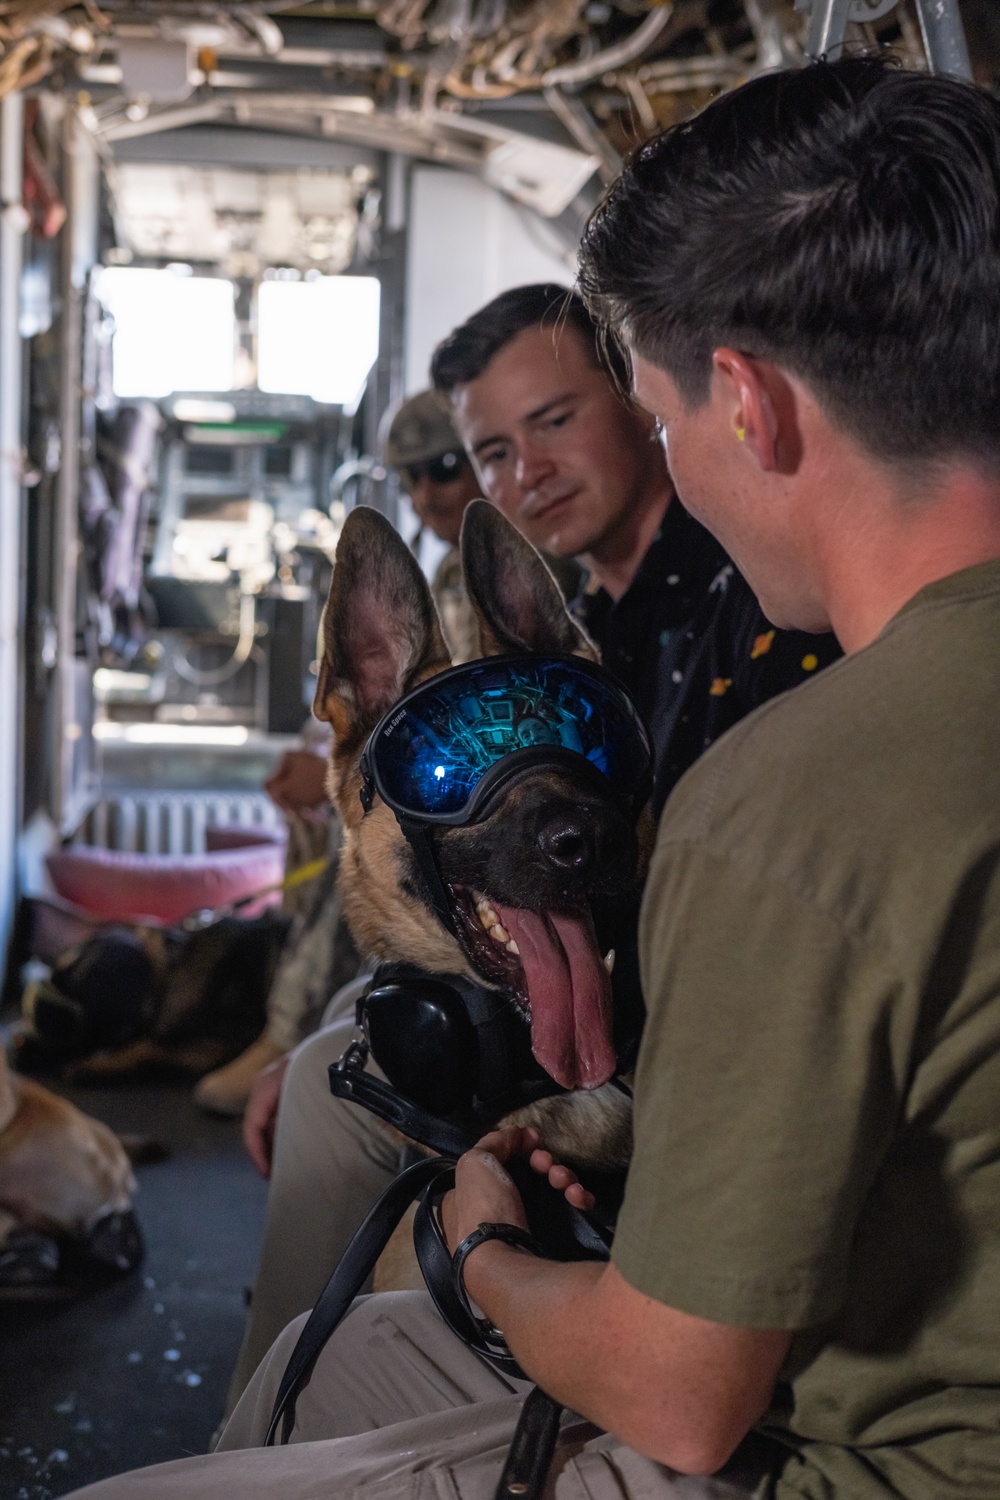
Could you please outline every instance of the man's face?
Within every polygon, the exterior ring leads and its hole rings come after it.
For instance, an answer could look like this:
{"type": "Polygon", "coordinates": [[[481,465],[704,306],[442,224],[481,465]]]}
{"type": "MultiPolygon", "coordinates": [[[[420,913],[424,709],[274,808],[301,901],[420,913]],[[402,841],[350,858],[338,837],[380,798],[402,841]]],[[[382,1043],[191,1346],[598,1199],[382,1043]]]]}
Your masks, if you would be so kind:
{"type": "Polygon", "coordinates": [[[441,540],[453,546],[458,543],[464,512],[469,503],[480,495],[480,485],[472,466],[461,453],[404,468],[401,476],[421,525],[428,528],[441,540]],[[454,460],[450,466],[446,459],[454,460]]]}
{"type": "Polygon", "coordinates": [[[768,619],[779,627],[817,631],[829,629],[829,621],[813,583],[808,520],[808,498],[794,475],[761,466],[750,445],[738,438],[738,406],[731,386],[714,373],[708,400],[697,406],[688,406],[670,375],[633,353],[634,389],[638,402],[658,419],[671,476],[682,504],[716,536],[754,590],[768,619]]]}
{"type": "Polygon", "coordinates": [[[652,439],[652,421],[625,404],[574,328],[528,327],[501,349],[478,378],[452,392],[456,422],[478,469],[484,493],[534,545],[564,558],[595,553],[622,525],[638,493],[663,463],[652,439]]]}

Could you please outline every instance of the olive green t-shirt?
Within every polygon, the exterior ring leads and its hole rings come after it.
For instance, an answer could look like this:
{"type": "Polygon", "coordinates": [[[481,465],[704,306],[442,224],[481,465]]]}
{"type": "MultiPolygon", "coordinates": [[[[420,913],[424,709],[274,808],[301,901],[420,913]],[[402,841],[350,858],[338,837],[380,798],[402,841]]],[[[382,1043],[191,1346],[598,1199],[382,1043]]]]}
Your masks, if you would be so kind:
{"type": "Polygon", "coordinates": [[[612,1257],[629,1283],[667,1305],[723,1323],[798,1330],[763,1428],[789,1450],[775,1470],[773,1495],[828,1500],[996,1500],[1000,1493],[1000,561],[965,570],[925,589],[892,620],[873,644],[753,714],[714,746],[678,785],[663,816],[643,907],[640,938],[648,1019],[637,1070],[635,1150],[612,1257]]]}

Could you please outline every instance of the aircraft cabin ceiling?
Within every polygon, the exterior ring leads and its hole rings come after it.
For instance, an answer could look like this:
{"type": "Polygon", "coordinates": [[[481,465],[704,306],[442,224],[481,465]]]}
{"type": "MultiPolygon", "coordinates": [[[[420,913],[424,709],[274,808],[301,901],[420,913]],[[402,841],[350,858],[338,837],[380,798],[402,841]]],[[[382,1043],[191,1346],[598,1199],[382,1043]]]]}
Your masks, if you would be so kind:
{"type": "MultiPolygon", "coordinates": [[[[375,176],[376,152],[388,151],[470,170],[548,219],[579,219],[630,147],[661,125],[676,121],[759,70],[802,62],[810,0],[453,0],[316,0],[310,4],[214,4],[177,0],[0,0],[0,93],[39,85],[73,95],[106,160],[117,163],[120,229],[135,252],[236,262],[247,247],[249,222],[268,240],[267,257],[329,271],[346,264],[364,212],[365,170],[375,176]],[[292,136],[285,158],[275,159],[273,141],[292,136]],[[249,148],[266,140],[273,143],[262,159],[249,148]],[[271,168],[268,173],[239,170],[241,164],[271,168]],[[312,159],[303,153],[307,138],[317,149],[312,159]]],[[[848,41],[890,44],[912,65],[925,65],[916,0],[851,0],[848,41]]],[[[992,82],[1000,49],[1000,7],[995,0],[960,0],[977,77],[992,82]]]]}
{"type": "Polygon", "coordinates": [[[119,162],[111,174],[119,242],[141,258],[216,264],[226,276],[255,277],[263,265],[278,265],[330,275],[344,271],[354,258],[359,218],[359,200],[373,179],[371,169],[363,165],[351,170],[249,171],[174,163],[119,162]]]}

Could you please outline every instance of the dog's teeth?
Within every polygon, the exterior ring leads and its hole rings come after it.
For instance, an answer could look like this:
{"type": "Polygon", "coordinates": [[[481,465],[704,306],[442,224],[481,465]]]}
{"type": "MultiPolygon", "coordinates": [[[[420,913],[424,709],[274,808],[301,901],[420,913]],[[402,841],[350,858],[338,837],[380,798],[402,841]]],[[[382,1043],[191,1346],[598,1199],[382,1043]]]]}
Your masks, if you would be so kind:
{"type": "Polygon", "coordinates": [[[505,945],[511,940],[510,934],[506,930],[498,921],[491,929],[490,934],[493,940],[498,943],[505,945]]]}
{"type": "Polygon", "coordinates": [[[515,939],[510,939],[506,945],[506,950],[510,953],[516,956],[519,956],[519,949],[515,939]]]}
{"type": "Polygon", "coordinates": [[[477,912],[483,926],[490,931],[498,926],[500,920],[495,910],[488,900],[484,900],[477,904],[477,912]]]}
{"type": "Polygon", "coordinates": [[[603,961],[609,975],[613,973],[616,954],[612,947],[605,956],[603,961]]]}

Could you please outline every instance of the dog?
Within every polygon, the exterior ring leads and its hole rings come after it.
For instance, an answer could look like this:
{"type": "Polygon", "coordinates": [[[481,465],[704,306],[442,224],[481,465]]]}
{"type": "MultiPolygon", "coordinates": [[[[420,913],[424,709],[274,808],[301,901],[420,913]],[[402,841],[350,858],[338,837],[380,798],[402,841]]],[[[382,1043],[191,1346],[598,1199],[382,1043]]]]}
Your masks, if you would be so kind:
{"type": "MultiPolygon", "coordinates": [[[[614,1064],[612,993],[606,949],[628,924],[633,935],[642,873],[651,847],[651,823],[637,833],[614,797],[576,779],[571,769],[546,765],[515,781],[479,821],[434,833],[435,856],[452,910],[454,933],[440,920],[411,847],[390,808],[377,795],[366,813],[362,803],[362,754],[371,731],[401,696],[452,666],[430,592],[413,556],[390,524],[374,510],[358,507],[345,522],[322,626],[323,651],[313,712],[334,727],[327,789],[345,824],[340,879],[346,919],[359,950],[371,961],[412,964],[433,974],[460,974],[480,984],[512,990],[530,1030],[535,1058],[568,1091],[529,1104],[495,1123],[533,1125],[547,1148],[579,1170],[622,1174],[631,1154],[631,1112],[629,1095],[608,1082],[614,1064]]],[[[549,569],[535,550],[487,501],[474,501],[465,514],[461,543],[465,583],[479,626],[483,657],[537,653],[597,660],[597,649],[568,612],[549,569]]]]}
{"type": "Polygon", "coordinates": [[[290,925],[287,916],[268,910],[252,920],[223,917],[202,928],[97,925],[57,956],[46,952],[53,966],[50,980],[32,986],[23,1005],[33,1027],[16,1060],[21,1071],[58,1070],[67,1081],[88,1084],[118,1082],[140,1076],[177,1075],[196,1078],[238,1056],[260,1033],[266,1022],[265,1003],[290,925]]]}
{"type": "Polygon", "coordinates": [[[67,1259],[78,1280],[92,1278],[95,1272],[124,1274],[141,1260],[142,1246],[130,1206],[136,1183],[124,1144],[109,1128],[35,1082],[12,1073],[0,1047],[0,1296],[43,1294],[58,1284],[67,1259]]]}

